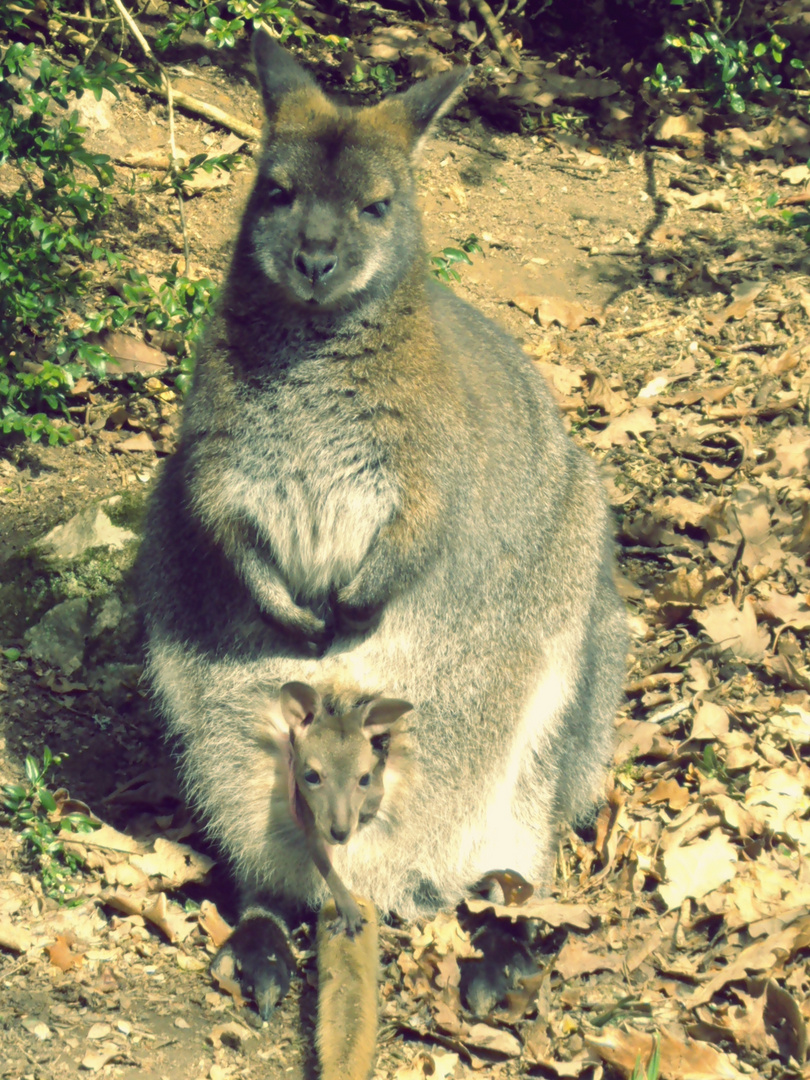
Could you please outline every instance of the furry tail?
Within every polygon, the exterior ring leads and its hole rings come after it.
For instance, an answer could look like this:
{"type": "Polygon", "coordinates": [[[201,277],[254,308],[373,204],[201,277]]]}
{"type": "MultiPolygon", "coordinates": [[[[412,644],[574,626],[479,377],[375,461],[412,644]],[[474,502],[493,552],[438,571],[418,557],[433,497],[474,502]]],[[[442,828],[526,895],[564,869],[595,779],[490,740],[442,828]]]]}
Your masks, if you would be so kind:
{"type": "Polygon", "coordinates": [[[334,933],[330,925],[338,916],[334,901],[328,900],[321,909],[317,933],[317,950],[319,977],[318,1015],[316,1039],[322,1080],[368,1080],[375,1061],[377,1027],[378,971],[379,964],[377,915],[374,905],[366,899],[356,898],[365,918],[363,928],[351,939],[345,932],[334,933]]]}

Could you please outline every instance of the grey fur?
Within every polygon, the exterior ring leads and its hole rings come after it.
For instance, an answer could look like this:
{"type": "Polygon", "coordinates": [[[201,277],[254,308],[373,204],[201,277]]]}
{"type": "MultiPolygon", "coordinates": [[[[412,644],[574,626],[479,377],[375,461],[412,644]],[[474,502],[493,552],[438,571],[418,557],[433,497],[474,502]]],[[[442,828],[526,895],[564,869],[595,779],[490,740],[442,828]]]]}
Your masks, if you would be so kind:
{"type": "Polygon", "coordinates": [[[457,70],[366,111],[334,107],[280,48],[262,39],[255,45],[270,129],[219,310],[201,344],[177,454],[168,461],[154,496],[141,558],[142,599],[148,634],[149,675],[171,732],[180,742],[187,786],[247,890],[315,906],[327,895],[291,818],[279,760],[279,688],[289,680],[411,700],[414,773],[385,793],[378,814],[335,856],[335,866],[349,888],[409,918],[431,901],[452,904],[488,869],[508,866],[532,880],[549,881],[557,826],[589,810],[602,787],[624,666],[625,618],[612,581],[612,522],[594,466],[566,435],[548,389],[516,342],[450,290],[428,280],[413,187],[413,153],[464,79],[457,70]]]}

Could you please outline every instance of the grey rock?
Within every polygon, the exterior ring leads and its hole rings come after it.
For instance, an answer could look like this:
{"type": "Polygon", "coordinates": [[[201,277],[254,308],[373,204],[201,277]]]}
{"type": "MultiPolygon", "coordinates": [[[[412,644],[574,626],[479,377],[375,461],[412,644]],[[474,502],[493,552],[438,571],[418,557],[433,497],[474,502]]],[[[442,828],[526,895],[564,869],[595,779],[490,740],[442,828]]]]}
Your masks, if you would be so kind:
{"type": "Polygon", "coordinates": [[[105,509],[119,501],[116,497],[99,504],[88,507],[67,521],[55,527],[39,542],[38,547],[45,558],[56,560],[68,560],[77,558],[93,548],[106,547],[119,550],[124,547],[127,542],[138,539],[134,533],[124,528],[114,525],[105,509]]]}
{"type": "Polygon", "coordinates": [[[29,655],[61,669],[65,674],[70,675],[82,666],[89,627],[89,600],[85,597],[77,597],[58,604],[49,610],[36,625],[30,628],[25,635],[29,655]]]}

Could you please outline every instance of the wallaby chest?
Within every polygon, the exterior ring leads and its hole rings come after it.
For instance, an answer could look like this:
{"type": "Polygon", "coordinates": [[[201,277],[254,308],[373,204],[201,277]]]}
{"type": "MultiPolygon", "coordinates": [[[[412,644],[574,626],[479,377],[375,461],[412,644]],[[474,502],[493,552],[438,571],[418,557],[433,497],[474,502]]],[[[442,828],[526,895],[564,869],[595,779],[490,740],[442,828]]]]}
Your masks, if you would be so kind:
{"type": "Polygon", "coordinates": [[[244,425],[230,452],[229,487],[235,504],[256,532],[258,541],[269,546],[287,581],[302,595],[316,596],[352,579],[381,526],[393,516],[399,503],[399,485],[391,458],[391,449],[381,438],[378,421],[381,404],[363,385],[349,360],[317,356],[297,360],[286,368],[246,382],[239,396],[244,425]]]}

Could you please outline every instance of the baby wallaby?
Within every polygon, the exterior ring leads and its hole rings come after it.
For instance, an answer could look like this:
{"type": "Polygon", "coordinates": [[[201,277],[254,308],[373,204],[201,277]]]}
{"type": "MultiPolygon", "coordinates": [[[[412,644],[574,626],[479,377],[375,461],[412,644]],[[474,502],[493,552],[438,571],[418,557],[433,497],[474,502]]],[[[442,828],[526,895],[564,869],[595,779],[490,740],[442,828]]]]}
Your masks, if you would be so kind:
{"type": "Polygon", "coordinates": [[[407,701],[377,697],[343,715],[335,715],[328,710],[319,692],[305,683],[290,682],[281,687],[280,698],[282,713],[290,728],[290,792],[293,815],[302,824],[311,856],[332,894],[338,914],[336,931],[344,931],[353,937],[364,922],[361,908],[343,883],[333,865],[329,845],[346,845],[356,832],[363,818],[367,821],[376,814],[383,796],[384,753],[374,742],[403,728],[402,716],[413,708],[407,701]]]}

